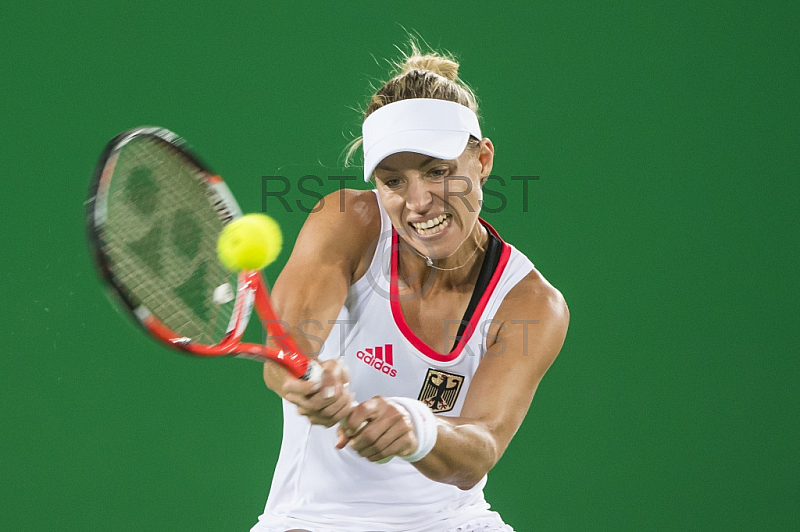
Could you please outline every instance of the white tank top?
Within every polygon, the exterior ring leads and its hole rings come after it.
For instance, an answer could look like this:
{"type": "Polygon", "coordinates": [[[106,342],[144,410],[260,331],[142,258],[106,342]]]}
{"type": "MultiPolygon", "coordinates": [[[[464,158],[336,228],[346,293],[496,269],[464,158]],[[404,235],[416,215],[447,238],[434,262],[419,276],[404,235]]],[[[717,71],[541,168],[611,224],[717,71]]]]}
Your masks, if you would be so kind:
{"type": "MultiPolygon", "coordinates": [[[[407,462],[396,458],[386,464],[370,463],[348,447],[342,450],[335,449],[338,430],[310,424],[306,418],[298,414],[294,405],[284,401],[283,441],[265,510],[254,530],[285,527],[303,527],[313,530],[343,532],[389,531],[394,532],[438,532],[472,519],[493,515],[483,497],[486,476],[473,488],[467,491],[428,479],[407,462]]],[[[520,252],[504,241],[498,265],[465,330],[452,352],[445,354],[439,353],[421,341],[406,324],[398,297],[396,278],[398,237],[379,199],[381,218],[381,235],[368,270],[363,277],[351,286],[344,306],[320,354],[320,360],[340,357],[350,370],[352,391],[359,403],[375,396],[403,396],[425,401],[439,416],[459,416],[472,379],[486,350],[489,324],[509,291],[533,269],[533,264],[520,252]]],[[[482,222],[496,236],[494,229],[482,222]]]]}

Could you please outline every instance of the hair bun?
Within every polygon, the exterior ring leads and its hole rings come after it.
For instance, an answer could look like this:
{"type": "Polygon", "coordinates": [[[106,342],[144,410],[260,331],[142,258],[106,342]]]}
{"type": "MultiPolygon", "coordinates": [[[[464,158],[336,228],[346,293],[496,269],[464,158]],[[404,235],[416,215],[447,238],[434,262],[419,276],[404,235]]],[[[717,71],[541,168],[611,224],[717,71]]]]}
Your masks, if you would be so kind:
{"type": "Polygon", "coordinates": [[[451,81],[458,80],[458,74],[459,64],[452,60],[438,55],[432,54],[419,55],[415,54],[407,58],[402,67],[400,74],[401,76],[415,70],[422,71],[428,71],[441,76],[451,81]]]}
{"type": "MultiPolygon", "coordinates": [[[[391,78],[377,89],[373,86],[374,93],[370,98],[363,112],[364,120],[383,106],[406,99],[417,98],[437,99],[455,102],[468,108],[480,117],[476,96],[470,87],[458,77],[459,63],[449,52],[440,53],[426,45],[424,53],[414,36],[409,36],[407,51],[397,47],[402,55],[399,60],[386,60],[391,67],[391,78]]],[[[345,165],[349,166],[351,158],[364,140],[359,136],[349,143],[345,158],[345,165]]]]}

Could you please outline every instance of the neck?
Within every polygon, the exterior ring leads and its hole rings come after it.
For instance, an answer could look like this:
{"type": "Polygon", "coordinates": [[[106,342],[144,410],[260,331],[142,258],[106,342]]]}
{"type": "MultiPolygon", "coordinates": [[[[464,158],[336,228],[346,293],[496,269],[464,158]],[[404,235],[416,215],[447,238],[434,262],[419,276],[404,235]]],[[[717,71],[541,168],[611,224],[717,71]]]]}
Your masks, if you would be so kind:
{"type": "Polygon", "coordinates": [[[480,270],[488,243],[489,235],[485,227],[478,220],[472,232],[450,256],[438,259],[425,256],[409,245],[401,247],[398,259],[398,277],[415,281],[406,284],[422,287],[429,282],[434,286],[451,288],[468,284],[475,279],[480,270]]]}

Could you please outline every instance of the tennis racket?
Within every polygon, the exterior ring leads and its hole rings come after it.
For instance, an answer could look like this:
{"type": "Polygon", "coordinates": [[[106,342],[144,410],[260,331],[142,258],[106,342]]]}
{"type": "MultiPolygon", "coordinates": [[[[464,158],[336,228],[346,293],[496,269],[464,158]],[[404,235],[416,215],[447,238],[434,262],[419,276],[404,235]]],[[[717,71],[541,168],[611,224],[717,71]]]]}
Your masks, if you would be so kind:
{"type": "Polygon", "coordinates": [[[260,271],[231,273],[220,263],[216,251],[217,239],[224,226],[243,214],[226,184],[200,160],[176,134],[158,127],[143,127],[124,132],[110,141],[103,151],[92,179],[86,213],[88,236],[96,265],[113,298],[138,326],[154,338],[170,347],[192,355],[207,357],[230,355],[278,362],[297,378],[319,381],[322,373],[321,365],[303,354],[272,307],[267,287],[260,271]],[[262,323],[280,349],[242,342],[242,337],[254,307],[262,323]]]}

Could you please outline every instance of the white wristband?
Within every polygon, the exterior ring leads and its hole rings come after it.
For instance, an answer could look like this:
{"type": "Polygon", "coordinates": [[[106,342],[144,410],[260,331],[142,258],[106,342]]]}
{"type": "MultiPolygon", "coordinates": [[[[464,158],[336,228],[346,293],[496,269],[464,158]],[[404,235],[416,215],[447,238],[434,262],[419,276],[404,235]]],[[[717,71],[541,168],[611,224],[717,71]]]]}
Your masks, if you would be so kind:
{"type": "Polygon", "coordinates": [[[425,457],[433,448],[437,440],[438,432],[438,427],[436,417],[429,407],[420,401],[405,397],[390,397],[389,399],[407,411],[414,427],[418,443],[417,449],[411,455],[401,457],[404,461],[413,462],[418,461],[425,457]]]}

